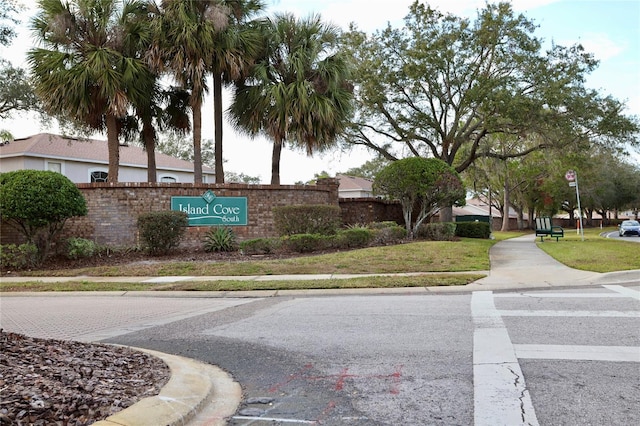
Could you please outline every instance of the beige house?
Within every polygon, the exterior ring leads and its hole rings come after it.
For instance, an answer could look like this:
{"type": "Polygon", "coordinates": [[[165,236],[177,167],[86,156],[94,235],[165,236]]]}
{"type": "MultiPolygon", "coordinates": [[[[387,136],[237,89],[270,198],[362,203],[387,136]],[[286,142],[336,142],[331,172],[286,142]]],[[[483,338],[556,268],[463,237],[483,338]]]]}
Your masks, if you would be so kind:
{"type": "MultiPolygon", "coordinates": [[[[3,143],[0,147],[0,172],[4,172],[25,169],[56,171],[66,176],[75,183],[105,182],[108,174],[108,149],[106,140],[81,139],[45,133],[3,143]]],[[[147,154],[141,147],[130,145],[122,145],[120,149],[120,163],[118,181],[123,182],[147,182],[147,154]]],[[[156,152],[156,162],[158,182],[194,183],[193,163],[156,152]]],[[[215,183],[215,173],[212,168],[203,167],[203,183],[215,183]]]]}
{"type": "Polygon", "coordinates": [[[339,182],[339,188],[338,193],[340,198],[365,198],[374,197],[372,186],[373,182],[368,179],[340,174],[336,174],[336,178],[339,182]]]}

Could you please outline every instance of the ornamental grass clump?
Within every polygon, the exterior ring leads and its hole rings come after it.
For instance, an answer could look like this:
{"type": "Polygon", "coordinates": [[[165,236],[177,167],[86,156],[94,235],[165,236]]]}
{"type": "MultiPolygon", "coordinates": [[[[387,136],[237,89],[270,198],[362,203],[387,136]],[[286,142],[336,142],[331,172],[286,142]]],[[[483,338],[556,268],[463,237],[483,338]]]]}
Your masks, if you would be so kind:
{"type": "Polygon", "coordinates": [[[237,250],[236,237],[232,229],[227,227],[212,227],[206,234],[204,238],[204,250],[207,252],[231,252],[237,250]]]}

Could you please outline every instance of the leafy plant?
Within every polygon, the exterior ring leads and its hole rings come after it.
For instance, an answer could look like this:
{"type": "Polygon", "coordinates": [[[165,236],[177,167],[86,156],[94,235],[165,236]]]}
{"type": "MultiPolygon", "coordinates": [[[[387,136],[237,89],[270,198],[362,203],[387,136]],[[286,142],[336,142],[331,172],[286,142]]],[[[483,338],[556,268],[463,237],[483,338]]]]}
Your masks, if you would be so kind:
{"type": "Polygon", "coordinates": [[[82,238],[70,238],[67,242],[67,249],[66,256],[70,259],[76,259],[90,257],[97,253],[98,249],[97,245],[91,240],[86,239],[82,238]]]}
{"type": "Polygon", "coordinates": [[[483,222],[456,222],[456,228],[455,235],[460,237],[477,238],[489,238],[491,233],[490,227],[489,223],[483,222]]]}
{"type": "Polygon", "coordinates": [[[341,224],[341,211],[339,206],[327,205],[293,205],[291,206],[281,206],[273,208],[274,218],[274,225],[279,235],[282,236],[300,234],[309,234],[334,235],[337,231],[341,224]]]}
{"type": "Polygon", "coordinates": [[[373,240],[374,236],[374,231],[370,230],[365,227],[354,227],[339,231],[337,235],[338,244],[343,248],[360,248],[365,247],[373,240]]]}
{"type": "Polygon", "coordinates": [[[374,240],[377,244],[386,245],[393,244],[397,243],[407,237],[407,233],[405,228],[396,224],[395,222],[390,222],[394,224],[393,226],[388,226],[376,229],[375,230],[374,240]]]}
{"type": "Polygon", "coordinates": [[[27,242],[37,245],[37,262],[40,263],[47,258],[52,242],[63,228],[67,219],[76,216],[83,216],[87,214],[86,200],[76,186],[66,177],[59,173],[49,171],[29,170],[20,170],[0,174],[0,217],[26,237],[27,242]]]}
{"type": "Polygon", "coordinates": [[[11,269],[23,269],[33,267],[37,265],[37,257],[38,249],[34,244],[28,243],[18,245],[12,244],[4,245],[0,245],[0,266],[3,271],[11,269]]]}
{"type": "Polygon", "coordinates": [[[212,227],[206,234],[204,238],[204,250],[207,252],[229,252],[237,250],[236,238],[232,229],[227,227],[212,227]]]}
{"type": "Polygon", "coordinates": [[[430,223],[421,225],[418,229],[416,236],[421,239],[425,239],[435,241],[449,241],[453,240],[456,235],[456,223],[448,222],[444,222],[442,223],[430,223]]]}
{"type": "Polygon", "coordinates": [[[280,248],[282,244],[281,240],[277,238],[258,238],[256,239],[246,240],[241,242],[239,246],[243,253],[248,255],[261,254],[269,254],[274,252],[280,248]]]}
{"type": "Polygon", "coordinates": [[[327,246],[327,240],[324,235],[316,234],[295,234],[287,237],[283,237],[282,241],[285,248],[287,250],[300,253],[308,253],[320,250],[327,246]]]}
{"type": "Polygon", "coordinates": [[[141,238],[149,252],[154,255],[168,253],[170,249],[179,245],[182,238],[188,225],[188,217],[186,213],[177,211],[160,211],[146,213],[139,216],[137,223],[141,238]]]}

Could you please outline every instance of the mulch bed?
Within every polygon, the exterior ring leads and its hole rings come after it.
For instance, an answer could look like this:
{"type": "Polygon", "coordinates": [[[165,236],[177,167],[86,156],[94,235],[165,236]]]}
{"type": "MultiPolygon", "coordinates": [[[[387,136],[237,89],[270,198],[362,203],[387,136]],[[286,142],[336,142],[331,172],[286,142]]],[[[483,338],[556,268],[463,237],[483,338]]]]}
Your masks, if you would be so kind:
{"type": "Polygon", "coordinates": [[[87,425],[104,419],[146,397],[157,395],[170,377],[170,369],[161,359],[128,348],[99,344],[88,344],[70,341],[31,338],[20,334],[6,332],[0,329],[0,425],[87,425]]]}

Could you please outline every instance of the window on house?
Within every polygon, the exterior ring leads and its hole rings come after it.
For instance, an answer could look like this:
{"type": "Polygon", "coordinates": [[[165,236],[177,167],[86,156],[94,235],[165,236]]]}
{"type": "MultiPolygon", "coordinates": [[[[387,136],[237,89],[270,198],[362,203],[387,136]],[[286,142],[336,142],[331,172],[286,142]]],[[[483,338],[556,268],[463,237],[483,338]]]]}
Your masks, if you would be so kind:
{"type": "Polygon", "coordinates": [[[62,164],[59,162],[47,162],[47,170],[59,173],[63,172],[62,171],[62,164]]]}
{"type": "Polygon", "coordinates": [[[90,179],[91,183],[106,182],[107,182],[108,173],[104,171],[92,171],[90,175],[90,179]]]}
{"type": "Polygon", "coordinates": [[[163,176],[160,178],[160,182],[169,183],[176,183],[177,181],[178,180],[174,177],[170,176],[163,176]]]}

